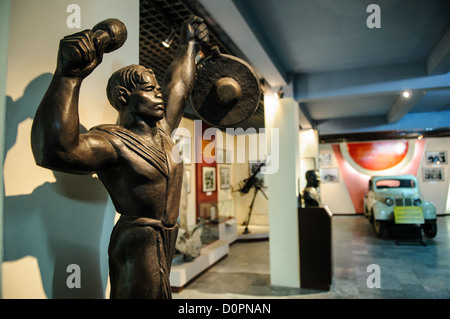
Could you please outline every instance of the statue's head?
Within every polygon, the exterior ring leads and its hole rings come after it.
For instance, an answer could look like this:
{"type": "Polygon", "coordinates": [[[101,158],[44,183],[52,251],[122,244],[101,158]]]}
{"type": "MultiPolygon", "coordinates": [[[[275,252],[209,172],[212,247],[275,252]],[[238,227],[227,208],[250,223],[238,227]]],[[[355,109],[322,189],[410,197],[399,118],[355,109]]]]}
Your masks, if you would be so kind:
{"type": "Polygon", "coordinates": [[[107,89],[107,93],[108,99],[113,107],[121,114],[126,113],[131,114],[135,114],[155,120],[159,120],[163,118],[164,114],[164,103],[160,87],[152,70],[140,65],[131,65],[120,69],[113,73],[108,82],[107,89]]]}
{"type": "Polygon", "coordinates": [[[320,178],[318,172],[315,170],[309,170],[305,173],[305,177],[307,181],[307,186],[312,187],[318,187],[320,184],[320,178]]]}

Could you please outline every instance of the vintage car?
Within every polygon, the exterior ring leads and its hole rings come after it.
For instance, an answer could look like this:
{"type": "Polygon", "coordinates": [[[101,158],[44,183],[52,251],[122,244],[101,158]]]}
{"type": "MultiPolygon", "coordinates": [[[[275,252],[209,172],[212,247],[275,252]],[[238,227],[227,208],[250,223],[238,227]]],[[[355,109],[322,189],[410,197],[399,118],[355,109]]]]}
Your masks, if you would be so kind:
{"type": "Polygon", "coordinates": [[[373,176],[369,181],[369,185],[368,192],[364,199],[365,215],[373,225],[374,230],[378,237],[384,237],[391,225],[420,225],[425,236],[429,238],[433,238],[437,235],[436,212],[435,206],[430,202],[424,200],[418,186],[417,178],[412,175],[400,175],[396,176],[373,176]]]}

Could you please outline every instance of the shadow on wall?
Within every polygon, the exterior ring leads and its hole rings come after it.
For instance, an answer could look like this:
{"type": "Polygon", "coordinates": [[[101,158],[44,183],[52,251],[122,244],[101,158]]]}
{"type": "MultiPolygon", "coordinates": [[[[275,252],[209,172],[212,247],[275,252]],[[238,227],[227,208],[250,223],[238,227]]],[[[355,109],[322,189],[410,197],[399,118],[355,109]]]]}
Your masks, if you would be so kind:
{"type": "MultiPolygon", "coordinates": [[[[38,261],[44,290],[48,298],[103,298],[108,278],[107,248],[110,234],[114,221],[115,210],[100,180],[89,175],[76,175],[54,172],[56,182],[46,182],[36,188],[29,194],[5,197],[4,205],[4,261],[13,261],[28,256],[34,256],[38,261]],[[77,264],[81,271],[81,288],[68,288],[66,282],[71,273],[66,271],[70,264],[77,264]]],[[[10,97],[7,98],[5,155],[16,142],[18,125],[28,118],[32,118],[51,80],[51,74],[44,74],[33,80],[28,86],[23,96],[14,103],[10,97]]]]}

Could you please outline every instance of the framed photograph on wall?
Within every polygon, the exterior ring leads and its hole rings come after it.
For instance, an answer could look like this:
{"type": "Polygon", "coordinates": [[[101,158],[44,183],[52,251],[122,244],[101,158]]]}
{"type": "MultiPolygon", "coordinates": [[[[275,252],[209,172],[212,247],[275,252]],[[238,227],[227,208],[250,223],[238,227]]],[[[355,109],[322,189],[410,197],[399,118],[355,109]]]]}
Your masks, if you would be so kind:
{"type": "Polygon", "coordinates": [[[339,182],[339,169],[337,168],[321,168],[319,169],[321,181],[323,183],[335,183],[339,182]]]}
{"type": "Polygon", "coordinates": [[[203,166],[202,169],[202,191],[204,192],[208,192],[215,191],[216,189],[216,171],[215,167],[203,166]]]}
{"type": "Polygon", "coordinates": [[[229,189],[230,187],[230,168],[228,167],[224,167],[220,168],[220,188],[223,189],[229,189]]]}
{"type": "Polygon", "coordinates": [[[448,160],[447,159],[447,152],[445,151],[427,151],[426,154],[426,163],[429,164],[447,164],[448,160]]]}
{"type": "Polygon", "coordinates": [[[428,168],[423,168],[423,180],[426,181],[444,181],[444,172],[442,167],[430,167],[428,168]]]}
{"type": "Polygon", "coordinates": [[[324,152],[319,154],[319,167],[328,167],[333,165],[333,161],[332,154],[331,152],[324,152]]]}

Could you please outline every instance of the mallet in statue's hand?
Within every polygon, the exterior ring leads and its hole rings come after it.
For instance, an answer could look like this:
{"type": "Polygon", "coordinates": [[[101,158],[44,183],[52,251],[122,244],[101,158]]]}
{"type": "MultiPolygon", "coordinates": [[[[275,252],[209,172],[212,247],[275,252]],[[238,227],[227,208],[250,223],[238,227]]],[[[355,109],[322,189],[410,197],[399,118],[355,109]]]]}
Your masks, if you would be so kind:
{"type": "MultiPolygon", "coordinates": [[[[95,25],[92,30],[91,35],[95,44],[96,48],[102,51],[102,53],[108,53],[118,49],[124,44],[127,38],[127,30],[125,25],[118,19],[110,18],[112,19],[107,19],[95,25]]],[[[75,42],[73,44],[67,43],[71,40],[66,37],[62,40],[66,42],[62,51],[63,60],[68,62],[73,66],[82,64],[85,59],[84,49],[80,47],[79,43],[75,42]]]]}

